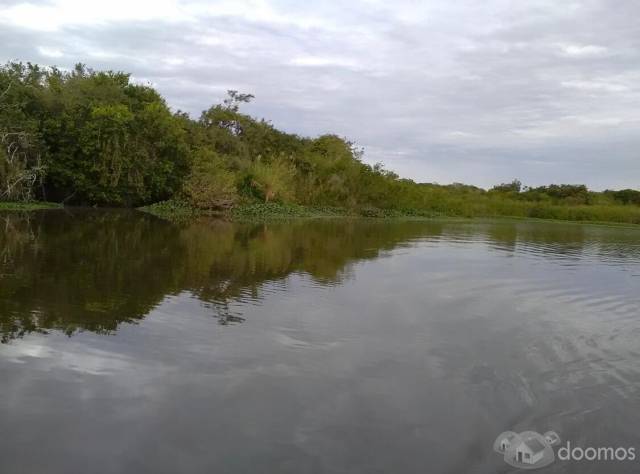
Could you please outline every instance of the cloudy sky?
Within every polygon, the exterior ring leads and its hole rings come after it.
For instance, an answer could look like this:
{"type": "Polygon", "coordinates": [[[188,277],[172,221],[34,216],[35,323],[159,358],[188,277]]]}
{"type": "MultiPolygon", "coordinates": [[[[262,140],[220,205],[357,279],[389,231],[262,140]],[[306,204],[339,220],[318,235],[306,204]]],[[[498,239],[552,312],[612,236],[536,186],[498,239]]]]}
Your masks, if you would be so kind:
{"type": "Polygon", "coordinates": [[[0,0],[0,60],[20,60],[67,67],[81,61],[94,68],[130,71],[136,80],[151,83],[160,90],[174,109],[187,110],[195,116],[210,105],[221,100],[227,88],[253,93],[257,99],[244,111],[270,120],[279,128],[306,135],[332,132],[348,138],[364,148],[366,162],[381,161],[404,177],[431,182],[463,182],[486,186],[516,178],[531,186],[553,182],[584,183],[596,189],[630,187],[640,188],[640,4],[637,0],[529,1],[493,0],[433,0],[429,1],[335,0],[321,2],[268,0],[228,1],[178,0],[0,0]]]}

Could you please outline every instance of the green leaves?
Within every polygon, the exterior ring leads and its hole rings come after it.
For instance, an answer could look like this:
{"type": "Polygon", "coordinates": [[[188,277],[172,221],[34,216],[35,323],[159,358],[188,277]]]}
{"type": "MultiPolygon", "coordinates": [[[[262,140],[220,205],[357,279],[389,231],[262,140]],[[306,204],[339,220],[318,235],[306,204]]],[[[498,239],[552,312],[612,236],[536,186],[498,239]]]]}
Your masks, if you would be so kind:
{"type": "Polygon", "coordinates": [[[0,106],[0,124],[21,122],[39,142],[39,153],[48,172],[44,191],[48,198],[69,203],[126,206],[141,205],[170,197],[179,189],[188,170],[188,157],[189,149],[180,119],[173,116],[160,95],[152,88],[130,83],[130,75],[119,72],[96,72],[80,64],[69,74],[53,68],[46,71],[32,65],[9,64],[0,69],[0,85],[11,84],[12,93],[6,109],[0,106]]]}
{"type": "Polygon", "coordinates": [[[235,204],[237,197],[234,174],[227,169],[223,160],[216,153],[209,149],[198,149],[195,154],[191,172],[184,182],[183,192],[188,202],[196,208],[206,210],[222,210],[230,208],[235,204]]]}

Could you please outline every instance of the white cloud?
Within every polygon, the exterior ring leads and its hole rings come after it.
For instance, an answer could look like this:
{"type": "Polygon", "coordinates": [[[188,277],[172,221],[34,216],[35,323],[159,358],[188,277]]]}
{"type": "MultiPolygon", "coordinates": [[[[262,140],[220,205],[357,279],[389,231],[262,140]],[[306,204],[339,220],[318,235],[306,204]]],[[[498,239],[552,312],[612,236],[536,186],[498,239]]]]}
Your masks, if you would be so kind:
{"type": "Polygon", "coordinates": [[[339,67],[352,68],[354,69],[359,68],[357,62],[347,58],[320,56],[299,56],[291,59],[290,64],[295,66],[312,67],[332,67],[330,66],[339,67]]]}
{"type": "Polygon", "coordinates": [[[184,20],[188,18],[179,7],[178,2],[174,0],[110,0],[105,2],[99,1],[71,0],[54,0],[50,3],[37,4],[31,2],[20,3],[0,10],[0,22],[35,30],[48,31],[55,31],[66,26],[94,25],[122,21],[148,21],[152,20],[175,21],[184,20]]]}
{"type": "Polygon", "coordinates": [[[65,55],[63,53],[61,50],[47,47],[43,47],[41,46],[39,47],[38,48],[38,52],[42,55],[48,57],[55,58],[59,58],[65,55]]]}
{"type": "Polygon", "coordinates": [[[181,65],[185,63],[185,61],[183,58],[169,57],[168,57],[163,59],[164,63],[170,66],[177,66],[181,65]]]}
{"type": "Polygon", "coordinates": [[[585,57],[600,56],[607,53],[608,49],[604,46],[592,45],[565,44],[560,46],[561,50],[565,55],[577,57],[585,57]]]}
{"type": "Polygon", "coordinates": [[[587,91],[600,91],[613,93],[620,92],[625,92],[629,90],[628,86],[621,84],[612,82],[579,80],[572,80],[570,81],[562,81],[561,84],[563,87],[577,89],[587,91]]]}

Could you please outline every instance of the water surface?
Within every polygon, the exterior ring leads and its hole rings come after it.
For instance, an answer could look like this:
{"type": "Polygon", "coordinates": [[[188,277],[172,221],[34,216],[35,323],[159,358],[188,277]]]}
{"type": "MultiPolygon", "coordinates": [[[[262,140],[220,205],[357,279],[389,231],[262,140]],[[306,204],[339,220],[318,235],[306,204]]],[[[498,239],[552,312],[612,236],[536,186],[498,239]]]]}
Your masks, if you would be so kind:
{"type": "MultiPolygon", "coordinates": [[[[310,220],[248,224],[207,219],[177,225],[135,211],[53,211],[0,215],[0,418],[0,473],[412,473],[513,472],[491,448],[496,435],[504,430],[555,430],[563,439],[584,446],[640,446],[640,230],[629,228],[529,222],[310,220]]],[[[639,463],[556,462],[542,472],[638,472],[639,463]]]]}

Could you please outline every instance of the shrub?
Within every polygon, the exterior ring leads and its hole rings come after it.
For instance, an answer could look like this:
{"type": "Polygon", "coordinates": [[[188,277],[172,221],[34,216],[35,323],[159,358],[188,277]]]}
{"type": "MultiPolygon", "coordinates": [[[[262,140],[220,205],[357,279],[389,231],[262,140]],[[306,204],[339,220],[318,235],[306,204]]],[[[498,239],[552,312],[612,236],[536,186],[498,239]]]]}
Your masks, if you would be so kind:
{"type": "Polygon", "coordinates": [[[292,201],[294,197],[295,181],[295,169],[292,165],[282,158],[277,158],[268,163],[262,160],[257,160],[249,167],[248,171],[247,180],[253,192],[252,194],[258,196],[265,202],[277,201],[282,202],[288,202],[292,201]]]}
{"type": "Polygon", "coordinates": [[[207,210],[219,210],[231,208],[236,201],[237,197],[234,174],[225,168],[223,160],[211,150],[201,149],[195,155],[192,169],[183,186],[183,193],[187,201],[196,208],[207,210]]]}

